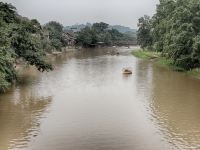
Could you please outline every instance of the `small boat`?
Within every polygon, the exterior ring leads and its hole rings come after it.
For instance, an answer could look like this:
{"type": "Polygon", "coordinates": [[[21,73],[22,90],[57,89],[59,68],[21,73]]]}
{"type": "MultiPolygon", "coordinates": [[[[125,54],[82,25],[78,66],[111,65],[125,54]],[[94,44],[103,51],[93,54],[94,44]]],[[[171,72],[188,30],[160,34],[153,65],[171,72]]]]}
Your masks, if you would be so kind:
{"type": "Polygon", "coordinates": [[[123,70],[123,74],[132,74],[132,73],[131,69],[125,68],[123,70]]]}

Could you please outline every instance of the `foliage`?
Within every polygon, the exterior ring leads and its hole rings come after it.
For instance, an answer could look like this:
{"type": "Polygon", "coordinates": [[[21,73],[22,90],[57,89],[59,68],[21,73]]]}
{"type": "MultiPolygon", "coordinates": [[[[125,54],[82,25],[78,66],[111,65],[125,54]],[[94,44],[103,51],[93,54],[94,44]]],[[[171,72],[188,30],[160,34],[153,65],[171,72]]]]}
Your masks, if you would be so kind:
{"type": "Polygon", "coordinates": [[[0,3],[0,16],[1,20],[2,20],[6,23],[12,23],[16,21],[16,8],[10,4],[5,3],[1,2],[0,3]]]}
{"type": "Polygon", "coordinates": [[[145,16],[140,18],[139,17],[139,21],[138,26],[139,28],[137,32],[137,41],[140,46],[141,44],[141,48],[145,48],[149,46],[151,46],[152,42],[151,29],[151,25],[150,21],[151,21],[149,16],[145,16]]]}
{"type": "MultiPolygon", "coordinates": [[[[144,24],[139,24],[139,28],[138,32],[139,42],[142,48],[146,48],[153,47],[154,50],[162,52],[164,55],[173,60],[173,64],[184,69],[188,70],[194,68],[200,67],[200,25],[199,27],[200,21],[200,0],[189,0],[191,1],[185,0],[160,0],[160,4],[157,7],[157,11],[155,15],[150,19],[143,19],[144,24]],[[144,23],[148,21],[148,25],[144,23]],[[149,29],[146,31],[143,29],[149,29]]],[[[138,21],[141,22],[141,20],[138,21]]]]}
{"type": "Polygon", "coordinates": [[[159,52],[154,51],[150,51],[146,49],[140,49],[132,51],[132,54],[136,57],[147,60],[153,60],[154,63],[159,66],[164,67],[167,69],[173,70],[181,72],[185,71],[183,72],[187,71],[182,68],[174,65],[173,64],[173,60],[162,56],[163,55],[159,52]]]}
{"type": "Polygon", "coordinates": [[[64,42],[66,41],[63,39],[63,25],[60,24],[60,23],[53,21],[48,22],[50,23],[45,24],[44,28],[47,29],[47,30],[49,33],[50,44],[52,48],[54,48],[58,50],[61,50],[62,47],[67,45],[68,44],[64,42]]]}
{"type": "Polygon", "coordinates": [[[103,22],[99,22],[101,23],[94,23],[92,26],[92,27],[95,31],[99,33],[102,32],[104,32],[107,28],[108,30],[108,27],[109,25],[103,22]]]}
{"type": "Polygon", "coordinates": [[[13,66],[13,60],[11,56],[11,52],[10,54],[7,47],[0,47],[0,91],[5,91],[13,80],[16,78],[15,72],[13,66]]]}
{"type": "Polygon", "coordinates": [[[33,19],[34,20],[30,20],[21,16],[17,14],[15,7],[10,4],[0,2],[0,58],[0,91],[5,91],[11,83],[15,80],[16,80],[15,63],[18,59],[22,59],[29,64],[32,65],[36,66],[39,71],[47,71],[52,69],[52,66],[45,61],[45,52],[42,48],[42,44],[41,42],[43,34],[42,32],[42,28],[40,24],[37,20],[33,19]]]}
{"type": "Polygon", "coordinates": [[[96,44],[101,43],[108,46],[111,45],[113,45],[120,42],[126,42],[134,40],[128,35],[120,33],[118,30],[114,29],[110,29],[108,24],[101,22],[99,23],[94,23],[91,27],[87,26],[80,31],[77,35],[77,43],[80,44],[85,47],[95,46],[96,44]]]}
{"type": "Polygon", "coordinates": [[[144,50],[138,49],[140,50],[136,50],[132,51],[132,54],[137,57],[139,58],[146,59],[152,59],[160,57],[161,54],[157,52],[150,51],[146,50],[144,50]]]}

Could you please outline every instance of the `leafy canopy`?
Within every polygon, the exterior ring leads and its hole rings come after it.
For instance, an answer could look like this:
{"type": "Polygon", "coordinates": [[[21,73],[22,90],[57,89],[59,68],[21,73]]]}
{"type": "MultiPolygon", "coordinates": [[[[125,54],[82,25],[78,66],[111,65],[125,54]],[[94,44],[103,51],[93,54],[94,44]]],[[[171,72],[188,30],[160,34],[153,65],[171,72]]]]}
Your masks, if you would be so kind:
{"type": "Polygon", "coordinates": [[[40,43],[42,36],[42,28],[39,22],[35,19],[31,20],[24,18],[17,14],[15,7],[10,4],[0,2],[0,58],[0,91],[5,91],[8,86],[16,79],[16,73],[14,67],[14,65],[17,59],[22,59],[27,63],[31,65],[36,66],[39,71],[47,71],[52,70],[52,66],[46,62],[45,57],[45,52],[42,48],[41,41],[40,43]]]}
{"type": "Polygon", "coordinates": [[[154,49],[154,50],[162,52],[166,56],[172,59],[174,64],[185,69],[190,69],[200,67],[200,45],[199,47],[200,39],[200,0],[160,0],[160,4],[157,7],[157,11],[155,15],[151,18],[144,17],[139,19],[139,25],[138,23],[139,28],[138,33],[138,42],[142,48],[154,49]]]}

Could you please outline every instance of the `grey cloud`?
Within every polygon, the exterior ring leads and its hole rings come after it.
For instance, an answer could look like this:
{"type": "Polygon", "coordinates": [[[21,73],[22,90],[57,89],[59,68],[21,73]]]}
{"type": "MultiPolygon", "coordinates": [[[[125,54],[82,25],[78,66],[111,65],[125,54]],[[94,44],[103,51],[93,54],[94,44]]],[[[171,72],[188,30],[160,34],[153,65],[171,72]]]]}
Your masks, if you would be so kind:
{"type": "Polygon", "coordinates": [[[36,18],[43,24],[51,20],[59,21],[64,25],[69,25],[77,23],[95,22],[99,22],[101,21],[106,22],[110,24],[118,24],[128,26],[136,29],[138,18],[146,14],[151,16],[155,11],[156,5],[160,0],[2,0],[5,2],[11,3],[16,6],[19,14],[32,18],[36,18]]]}

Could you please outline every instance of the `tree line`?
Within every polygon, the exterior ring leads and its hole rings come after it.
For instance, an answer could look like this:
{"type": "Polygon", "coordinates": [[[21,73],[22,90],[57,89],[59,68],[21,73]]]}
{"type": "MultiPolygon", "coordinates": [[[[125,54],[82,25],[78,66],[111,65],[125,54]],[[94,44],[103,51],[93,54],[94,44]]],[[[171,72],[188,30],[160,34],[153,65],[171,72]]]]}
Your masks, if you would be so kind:
{"type": "Polygon", "coordinates": [[[139,45],[144,49],[160,52],[167,58],[172,60],[173,64],[183,69],[187,70],[200,67],[200,0],[161,0],[157,7],[156,13],[152,17],[146,16],[140,18],[138,23],[137,40],[139,45]]]}
{"type": "Polygon", "coordinates": [[[135,39],[130,35],[122,33],[115,29],[111,28],[109,28],[109,24],[102,22],[98,23],[95,23],[91,26],[87,26],[77,33],[77,39],[76,41],[78,45],[82,45],[84,47],[92,47],[100,43],[106,46],[117,45],[126,45],[130,43],[133,43],[135,39]]]}
{"type": "MultiPolygon", "coordinates": [[[[5,91],[13,82],[17,80],[16,66],[21,62],[34,66],[41,72],[45,71],[49,71],[53,69],[52,65],[48,61],[46,57],[46,52],[52,52],[52,50],[61,51],[61,48],[67,46],[68,42],[65,37],[63,25],[58,22],[54,21],[49,22],[42,26],[37,19],[29,19],[18,14],[16,8],[11,4],[0,2],[0,64],[0,92],[5,91]]],[[[92,26],[83,28],[82,30],[75,34],[76,44],[85,47],[89,47],[98,43],[103,43],[108,46],[116,44],[120,42],[123,44],[124,40],[126,42],[132,41],[132,37],[128,35],[121,33],[115,29],[110,29],[108,24],[102,22],[100,23],[94,23],[92,26]]]]}
{"type": "Polygon", "coordinates": [[[59,50],[67,44],[62,35],[63,30],[63,26],[58,22],[52,21],[48,23],[43,26],[35,19],[30,20],[30,19],[21,16],[17,13],[16,9],[13,5],[1,2],[0,3],[0,61],[0,92],[5,91],[17,78],[15,68],[18,61],[21,60],[27,64],[35,66],[39,71],[49,71],[53,69],[52,65],[47,62],[46,57],[46,52],[51,51],[49,50],[55,49],[59,50]]]}

